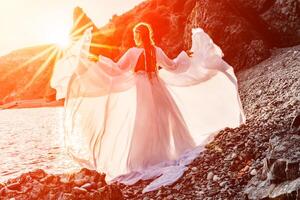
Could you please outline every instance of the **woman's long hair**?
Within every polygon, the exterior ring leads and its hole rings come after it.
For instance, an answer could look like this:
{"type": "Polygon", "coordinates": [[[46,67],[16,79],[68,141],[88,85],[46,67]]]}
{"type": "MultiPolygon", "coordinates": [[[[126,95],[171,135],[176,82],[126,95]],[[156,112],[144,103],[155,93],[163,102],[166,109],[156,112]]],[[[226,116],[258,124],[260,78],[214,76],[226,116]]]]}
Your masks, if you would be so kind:
{"type": "Polygon", "coordinates": [[[139,22],[141,23],[136,24],[133,29],[134,35],[137,31],[140,35],[140,38],[143,45],[142,45],[145,50],[145,56],[146,66],[149,70],[149,67],[156,67],[156,54],[155,43],[153,37],[153,30],[150,24],[143,22],[139,22]]]}

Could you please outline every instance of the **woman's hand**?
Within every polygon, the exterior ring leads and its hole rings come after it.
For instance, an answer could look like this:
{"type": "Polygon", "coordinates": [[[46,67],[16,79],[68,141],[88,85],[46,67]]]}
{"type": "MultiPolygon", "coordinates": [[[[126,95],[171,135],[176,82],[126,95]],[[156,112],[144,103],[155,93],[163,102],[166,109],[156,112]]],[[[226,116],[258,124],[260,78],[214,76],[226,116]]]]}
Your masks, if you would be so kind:
{"type": "Polygon", "coordinates": [[[184,51],[186,52],[189,57],[192,57],[193,56],[193,52],[189,50],[184,51]]]}
{"type": "Polygon", "coordinates": [[[99,61],[99,57],[97,55],[93,54],[89,54],[88,57],[89,60],[93,62],[98,62],[99,61]]]}

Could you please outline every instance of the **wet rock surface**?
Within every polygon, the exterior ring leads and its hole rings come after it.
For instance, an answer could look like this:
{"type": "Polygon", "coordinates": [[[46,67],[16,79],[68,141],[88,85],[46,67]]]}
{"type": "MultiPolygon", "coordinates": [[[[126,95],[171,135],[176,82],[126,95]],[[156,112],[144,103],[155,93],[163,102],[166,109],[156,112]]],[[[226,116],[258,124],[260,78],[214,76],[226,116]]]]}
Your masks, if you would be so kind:
{"type": "Polygon", "coordinates": [[[0,199],[19,199],[26,200],[41,199],[54,200],[58,199],[62,200],[85,199],[119,200],[124,199],[120,190],[120,189],[113,185],[108,185],[105,181],[105,175],[92,170],[90,170],[83,168],[78,172],[71,174],[66,174],[56,175],[48,174],[40,169],[30,172],[23,174],[15,179],[10,179],[5,183],[0,184],[0,199]]]}

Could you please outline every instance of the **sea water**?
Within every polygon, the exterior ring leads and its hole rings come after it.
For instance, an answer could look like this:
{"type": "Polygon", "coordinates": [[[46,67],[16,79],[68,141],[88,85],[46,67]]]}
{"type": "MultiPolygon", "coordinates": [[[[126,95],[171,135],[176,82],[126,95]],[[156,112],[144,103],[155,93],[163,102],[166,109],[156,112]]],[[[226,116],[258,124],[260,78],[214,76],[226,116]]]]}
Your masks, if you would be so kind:
{"type": "Polygon", "coordinates": [[[64,150],[63,140],[64,136],[63,127],[63,107],[50,107],[48,108],[34,108],[14,109],[0,110],[0,178],[0,182],[3,182],[10,178],[13,178],[23,173],[37,169],[42,169],[49,173],[59,173],[70,172],[79,169],[79,166],[70,159],[64,150]]]}

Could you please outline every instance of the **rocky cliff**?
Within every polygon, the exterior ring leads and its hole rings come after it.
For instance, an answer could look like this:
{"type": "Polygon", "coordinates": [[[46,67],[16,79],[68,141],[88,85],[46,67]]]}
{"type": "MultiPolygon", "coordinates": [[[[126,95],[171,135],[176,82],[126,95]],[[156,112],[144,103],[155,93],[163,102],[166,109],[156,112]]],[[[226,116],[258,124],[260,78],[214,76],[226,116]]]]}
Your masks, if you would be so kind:
{"type": "MultiPolygon", "coordinates": [[[[248,68],[269,57],[271,48],[276,47],[284,47],[299,44],[300,40],[300,3],[296,0],[285,1],[275,0],[249,0],[251,1],[237,0],[233,1],[227,0],[220,1],[206,0],[201,1],[191,0],[153,0],[151,1],[146,1],[128,12],[120,16],[114,16],[108,24],[104,27],[94,30],[94,41],[103,44],[118,47],[111,50],[111,57],[117,55],[133,45],[132,34],[132,28],[137,22],[144,21],[150,23],[153,27],[155,40],[158,46],[160,46],[172,57],[178,54],[181,50],[190,48],[191,44],[191,29],[194,27],[202,27],[224,51],[225,59],[236,69],[248,68]]],[[[104,54],[108,53],[105,49],[97,48],[91,49],[97,54],[101,53],[104,54]]],[[[85,23],[93,24],[85,14],[85,23]]],[[[78,9],[76,14],[79,16],[84,12],[78,9]]]]}

